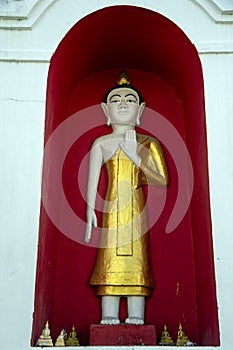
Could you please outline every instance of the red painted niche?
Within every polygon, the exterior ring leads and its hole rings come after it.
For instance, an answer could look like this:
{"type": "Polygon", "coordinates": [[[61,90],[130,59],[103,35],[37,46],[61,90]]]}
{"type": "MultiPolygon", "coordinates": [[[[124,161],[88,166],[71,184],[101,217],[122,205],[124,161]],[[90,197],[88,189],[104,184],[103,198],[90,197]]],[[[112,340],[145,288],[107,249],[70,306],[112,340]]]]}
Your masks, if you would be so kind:
{"type": "MultiPolygon", "coordinates": [[[[161,140],[167,160],[171,181],[167,193],[166,204],[159,218],[150,230],[151,238],[151,251],[156,287],[146,306],[146,324],[155,324],[159,338],[166,322],[171,336],[176,340],[179,323],[181,323],[185,332],[191,340],[201,345],[219,346],[219,335],[215,283],[209,197],[207,150],[205,123],[204,90],[201,64],[196,50],[185,34],[171,21],[158,13],[134,6],[112,6],[93,13],[79,21],[67,34],[61,42],[52,58],[48,76],[45,127],[45,145],[58,126],[75,114],[102,102],[105,93],[115,82],[122,69],[126,69],[134,86],[142,93],[148,108],[143,117],[139,132],[148,133],[144,126],[151,109],[165,118],[176,130],[186,145],[191,158],[194,175],[194,188],[191,203],[181,222],[171,234],[165,234],[165,228],[175,203],[179,187],[188,184],[179,184],[176,166],[171,152],[161,140]]],[[[35,300],[31,343],[33,347],[48,319],[52,336],[54,340],[64,327],[68,332],[74,323],[81,345],[88,345],[90,325],[100,321],[100,301],[88,282],[94,265],[97,249],[83,245],[62,233],[48,215],[42,202],[41,206],[35,300]]],[[[77,179],[80,167],[95,138],[111,131],[105,124],[104,118],[100,110],[93,114],[93,123],[98,125],[80,134],[77,126],[78,137],[67,152],[62,169],[62,186],[67,200],[74,213],[84,222],[86,206],[82,193],[85,189],[86,178],[83,182],[83,188],[79,188],[77,179]]],[[[54,183],[49,171],[56,162],[57,154],[52,152],[48,154],[48,162],[43,172],[43,182],[48,188],[47,196],[53,198],[52,194],[54,183]]],[[[103,168],[99,189],[100,196],[104,197],[106,186],[106,175],[103,168]]],[[[122,300],[120,317],[123,322],[126,315],[126,303],[122,300]]],[[[84,233],[85,225],[77,226],[77,234],[81,237],[84,233]]],[[[149,219],[153,217],[154,208],[150,207],[148,211],[149,219]]],[[[80,129],[86,120],[80,118],[80,129]]]]}

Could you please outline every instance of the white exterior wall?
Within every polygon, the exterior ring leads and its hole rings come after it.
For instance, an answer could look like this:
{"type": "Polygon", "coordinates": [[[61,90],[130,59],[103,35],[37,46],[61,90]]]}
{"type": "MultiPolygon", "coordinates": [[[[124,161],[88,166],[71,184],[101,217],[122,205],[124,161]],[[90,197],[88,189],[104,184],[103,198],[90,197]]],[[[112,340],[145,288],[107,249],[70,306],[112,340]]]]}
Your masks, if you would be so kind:
{"type": "Polygon", "coordinates": [[[144,7],[158,12],[174,21],[186,34],[198,49],[203,66],[205,90],[209,161],[212,218],[220,328],[221,345],[219,349],[230,350],[232,341],[233,305],[231,298],[233,294],[233,248],[232,227],[233,215],[232,211],[233,195],[233,138],[231,134],[233,127],[233,0],[180,0],[176,1],[154,0],[129,1],[109,0],[90,0],[86,1],[76,0],[18,0],[12,1],[0,0],[0,157],[1,161],[0,182],[1,189],[0,214],[0,232],[1,236],[0,253],[0,310],[1,348],[5,350],[30,350],[30,342],[34,296],[38,235],[44,127],[46,82],[50,58],[67,31],[81,18],[98,9],[113,5],[132,5],[144,7]]]}

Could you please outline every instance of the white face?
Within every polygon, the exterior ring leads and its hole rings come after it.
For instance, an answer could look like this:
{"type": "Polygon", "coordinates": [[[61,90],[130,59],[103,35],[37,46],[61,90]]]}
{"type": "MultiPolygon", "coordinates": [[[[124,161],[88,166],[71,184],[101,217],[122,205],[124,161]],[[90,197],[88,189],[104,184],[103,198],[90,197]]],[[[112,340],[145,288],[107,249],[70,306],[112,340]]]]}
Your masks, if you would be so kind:
{"type": "Polygon", "coordinates": [[[137,125],[140,112],[139,97],[137,93],[133,90],[129,88],[118,88],[110,92],[107,99],[107,104],[108,112],[111,124],[120,124],[133,125],[137,125]]]}

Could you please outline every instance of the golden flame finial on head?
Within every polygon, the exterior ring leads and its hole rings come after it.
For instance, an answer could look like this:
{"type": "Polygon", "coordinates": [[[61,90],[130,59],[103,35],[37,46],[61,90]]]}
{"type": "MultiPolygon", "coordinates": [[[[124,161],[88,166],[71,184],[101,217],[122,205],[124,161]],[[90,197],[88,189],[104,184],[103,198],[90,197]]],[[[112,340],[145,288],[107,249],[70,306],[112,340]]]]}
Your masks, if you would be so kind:
{"type": "Polygon", "coordinates": [[[131,83],[129,79],[127,74],[124,72],[122,72],[119,77],[117,81],[117,84],[120,85],[130,85],[131,83]]]}
{"type": "Polygon", "coordinates": [[[126,72],[123,70],[122,70],[117,81],[115,86],[114,86],[108,90],[104,97],[104,102],[107,103],[109,95],[113,90],[121,88],[128,88],[135,91],[137,94],[139,98],[139,103],[140,105],[143,101],[143,98],[139,91],[133,86],[131,85],[131,81],[130,81],[128,76],[126,72]]]}

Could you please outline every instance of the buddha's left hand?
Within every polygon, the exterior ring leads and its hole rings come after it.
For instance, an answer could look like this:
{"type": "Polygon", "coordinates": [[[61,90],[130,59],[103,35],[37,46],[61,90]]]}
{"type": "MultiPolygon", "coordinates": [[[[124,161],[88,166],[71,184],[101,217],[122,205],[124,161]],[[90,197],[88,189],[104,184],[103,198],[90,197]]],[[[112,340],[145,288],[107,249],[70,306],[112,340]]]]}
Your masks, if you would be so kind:
{"type": "Polygon", "coordinates": [[[129,158],[139,167],[141,163],[141,158],[138,154],[137,152],[137,148],[138,144],[137,143],[136,134],[135,130],[129,130],[126,130],[125,136],[125,140],[120,145],[122,149],[129,158]]]}

